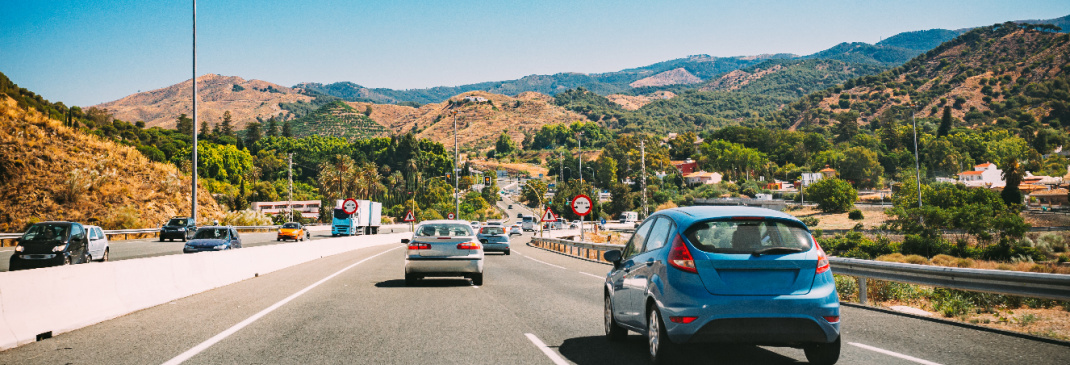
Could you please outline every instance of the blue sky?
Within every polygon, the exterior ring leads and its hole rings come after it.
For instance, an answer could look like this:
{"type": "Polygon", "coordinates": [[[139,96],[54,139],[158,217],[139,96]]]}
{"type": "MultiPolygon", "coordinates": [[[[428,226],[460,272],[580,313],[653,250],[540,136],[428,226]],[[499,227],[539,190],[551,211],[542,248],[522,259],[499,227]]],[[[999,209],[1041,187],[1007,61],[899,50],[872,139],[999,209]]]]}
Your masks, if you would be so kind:
{"type": "MultiPolygon", "coordinates": [[[[342,1],[338,0],[254,1],[201,0],[198,4],[198,75],[212,73],[264,80],[288,86],[301,82],[354,82],[368,87],[421,88],[520,78],[527,75],[566,72],[609,72],[697,54],[731,56],[776,53],[810,54],[846,41],[875,42],[900,32],[935,28],[956,29],[1013,20],[1055,18],[1070,14],[1070,5],[1064,0],[881,1],[865,0],[642,1],[638,0],[439,1],[431,0],[342,1]]],[[[191,0],[1,0],[0,5],[0,70],[16,83],[53,100],[84,107],[188,80],[191,75],[191,0]]]]}

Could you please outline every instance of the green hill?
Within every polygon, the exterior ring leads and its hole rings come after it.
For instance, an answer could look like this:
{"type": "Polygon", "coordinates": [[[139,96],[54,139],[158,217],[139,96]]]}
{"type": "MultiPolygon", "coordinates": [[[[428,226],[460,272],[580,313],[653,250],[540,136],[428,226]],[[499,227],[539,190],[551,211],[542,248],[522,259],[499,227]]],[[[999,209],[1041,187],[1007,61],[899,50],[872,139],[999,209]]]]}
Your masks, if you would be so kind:
{"type": "Polygon", "coordinates": [[[289,121],[295,136],[300,137],[314,135],[340,137],[352,142],[353,140],[375,137],[390,136],[389,131],[384,127],[359,111],[341,101],[337,100],[326,104],[299,118],[289,121]]]}

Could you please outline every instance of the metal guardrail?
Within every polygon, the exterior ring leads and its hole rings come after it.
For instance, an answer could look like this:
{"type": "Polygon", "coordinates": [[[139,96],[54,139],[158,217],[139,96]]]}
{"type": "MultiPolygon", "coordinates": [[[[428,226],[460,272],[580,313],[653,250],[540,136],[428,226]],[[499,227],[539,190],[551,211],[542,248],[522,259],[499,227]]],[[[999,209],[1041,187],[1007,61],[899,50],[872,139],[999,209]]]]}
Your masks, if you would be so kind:
{"type": "Polygon", "coordinates": [[[954,289],[1066,301],[1070,300],[1070,275],[1011,271],[960,268],[898,263],[835,257],[829,257],[833,272],[837,274],[858,277],[860,302],[864,304],[866,291],[865,278],[909,283],[954,289]]]}
{"type": "MultiPolygon", "coordinates": [[[[866,286],[865,282],[867,278],[962,290],[1036,298],[1070,301],[1070,275],[1011,271],[961,268],[898,263],[837,257],[830,257],[830,263],[835,274],[857,277],[859,286],[859,302],[866,304],[866,286]]],[[[601,256],[606,251],[614,249],[622,249],[623,245],[602,244],[536,237],[531,240],[531,245],[594,261],[606,263],[601,256]]]]}
{"type": "MultiPolygon", "coordinates": [[[[108,230],[103,230],[104,234],[109,236],[118,235],[156,233],[159,233],[160,227],[154,228],[130,229],[108,230]]],[[[278,229],[279,226],[275,225],[271,225],[267,226],[233,226],[240,231],[271,229],[278,229]]],[[[12,240],[21,237],[24,233],[0,233],[0,240],[12,240]]]]}

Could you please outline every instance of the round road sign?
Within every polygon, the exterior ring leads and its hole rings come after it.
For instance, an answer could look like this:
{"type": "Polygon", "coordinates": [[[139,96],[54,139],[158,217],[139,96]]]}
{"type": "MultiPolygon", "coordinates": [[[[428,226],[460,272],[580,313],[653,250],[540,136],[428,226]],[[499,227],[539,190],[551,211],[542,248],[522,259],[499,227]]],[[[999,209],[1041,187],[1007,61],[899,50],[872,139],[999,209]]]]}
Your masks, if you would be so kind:
{"type": "Polygon", "coordinates": [[[447,219],[451,220],[455,219],[455,217],[454,213],[448,213],[447,215],[447,219]]]}
{"type": "Polygon", "coordinates": [[[342,208],[344,212],[351,215],[356,213],[359,205],[355,199],[347,199],[342,203],[342,208]]]}
{"type": "Polygon", "coordinates": [[[580,216],[585,216],[591,213],[592,207],[592,202],[591,198],[585,195],[581,194],[575,197],[572,201],[570,205],[574,213],[580,216]]]}

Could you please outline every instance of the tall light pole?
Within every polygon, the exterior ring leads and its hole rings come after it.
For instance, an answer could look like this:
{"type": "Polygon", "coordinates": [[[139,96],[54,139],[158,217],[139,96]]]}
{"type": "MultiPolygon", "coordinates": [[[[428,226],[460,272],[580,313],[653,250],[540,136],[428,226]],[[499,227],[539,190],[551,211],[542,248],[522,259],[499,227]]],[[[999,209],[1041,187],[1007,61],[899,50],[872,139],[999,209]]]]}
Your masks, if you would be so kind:
{"type": "Polygon", "coordinates": [[[579,178],[582,184],[583,179],[582,176],[582,138],[583,134],[584,133],[580,132],[576,134],[578,143],[579,155],[578,153],[579,178]]]}
{"type": "Polygon", "coordinates": [[[198,203],[197,198],[197,179],[198,171],[197,167],[198,163],[197,145],[198,123],[197,105],[196,62],[196,0],[193,0],[193,6],[192,13],[193,17],[192,70],[192,83],[193,89],[192,93],[193,97],[192,106],[193,119],[192,158],[192,180],[191,195],[192,199],[191,208],[191,216],[195,225],[197,221],[197,207],[198,203]]]}
{"type": "Polygon", "coordinates": [[[453,115],[454,123],[455,156],[455,164],[453,167],[454,187],[455,207],[455,219],[460,219],[459,214],[459,194],[458,196],[459,189],[457,171],[458,173],[459,155],[459,149],[457,131],[457,121],[456,117],[457,113],[457,110],[450,110],[453,115]]]}
{"type": "Polygon", "coordinates": [[[913,128],[915,153],[916,165],[916,178],[917,182],[918,202],[918,207],[921,208],[922,206],[921,190],[920,177],[920,163],[918,150],[917,133],[917,129],[915,117],[915,110],[916,104],[910,103],[913,128]]]}

